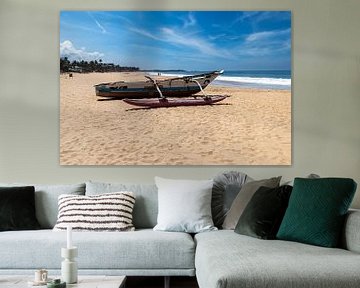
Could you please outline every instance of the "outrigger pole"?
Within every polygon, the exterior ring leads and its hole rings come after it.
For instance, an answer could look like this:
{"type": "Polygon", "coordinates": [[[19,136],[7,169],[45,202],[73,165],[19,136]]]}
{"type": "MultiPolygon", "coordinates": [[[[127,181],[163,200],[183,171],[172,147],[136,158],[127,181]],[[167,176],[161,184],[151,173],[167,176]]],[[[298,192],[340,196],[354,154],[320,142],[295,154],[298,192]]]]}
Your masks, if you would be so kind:
{"type": "Polygon", "coordinates": [[[153,83],[160,95],[160,98],[164,99],[167,97],[163,96],[163,95],[156,81],[157,80],[155,80],[149,76],[145,75],[145,77],[149,79],[149,80],[153,82],[153,83]]]}
{"type": "MultiPolygon", "coordinates": [[[[160,98],[166,99],[165,98],[167,97],[163,96],[163,95],[158,85],[157,81],[149,76],[145,75],[145,77],[149,79],[152,82],[159,93],[160,94],[160,98]]],[[[192,82],[196,83],[199,87],[200,90],[206,99],[210,97],[204,92],[204,91],[200,83],[195,79],[188,79],[192,82]]]]}
{"type": "Polygon", "coordinates": [[[194,79],[191,79],[191,81],[196,83],[199,87],[204,96],[205,99],[210,98],[207,94],[206,95],[202,87],[198,81],[194,79]]]}

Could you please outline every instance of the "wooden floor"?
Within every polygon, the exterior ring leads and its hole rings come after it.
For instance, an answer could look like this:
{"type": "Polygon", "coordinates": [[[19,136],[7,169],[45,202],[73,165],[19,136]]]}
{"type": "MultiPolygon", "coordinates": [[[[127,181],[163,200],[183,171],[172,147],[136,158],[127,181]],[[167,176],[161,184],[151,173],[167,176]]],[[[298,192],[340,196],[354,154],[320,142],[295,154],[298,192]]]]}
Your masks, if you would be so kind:
{"type": "MultiPolygon", "coordinates": [[[[126,288],[133,288],[137,287],[146,288],[163,288],[164,286],[164,277],[136,277],[128,276],[126,282],[126,288]]],[[[195,277],[171,277],[170,280],[170,287],[173,288],[198,288],[197,282],[195,277]]]]}

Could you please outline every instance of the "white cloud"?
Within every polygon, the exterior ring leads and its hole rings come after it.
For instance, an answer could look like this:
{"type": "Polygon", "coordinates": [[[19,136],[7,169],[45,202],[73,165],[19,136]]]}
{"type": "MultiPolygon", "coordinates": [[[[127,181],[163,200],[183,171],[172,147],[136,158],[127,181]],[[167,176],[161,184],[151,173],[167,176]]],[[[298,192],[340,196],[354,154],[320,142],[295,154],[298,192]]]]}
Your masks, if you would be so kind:
{"type": "Polygon", "coordinates": [[[100,29],[101,33],[106,34],[107,32],[105,28],[101,25],[99,21],[97,21],[95,17],[89,12],[88,11],[88,15],[92,18],[99,29],[100,29]]]}
{"type": "Polygon", "coordinates": [[[160,32],[158,35],[150,32],[146,30],[134,27],[130,27],[129,30],[140,35],[159,41],[165,42],[172,45],[177,46],[183,46],[197,50],[197,53],[199,53],[210,56],[214,56],[224,58],[232,58],[229,52],[223,49],[219,49],[205,39],[201,38],[191,35],[182,33],[170,28],[166,27],[161,28],[160,32]]]}
{"type": "Polygon", "coordinates": [[[227,52],[227,51],[222,50],[215,47],[210,43],[203,39],[194,37],[190,37],[186,35],[182,35],[169,28],[162,28],[162,31],[165,37],[166,42],[174,45],[178,45],[185,46],[198,50],[200,53],[209,55],[210,56],[215,56],[225,58],[231,57],[230,56],[227,52]]]}
{"type": "Polygon", "coordinates": [[[246,55],[257,56],[271,55],[272,54],[287,52],[291,49],[291,29],[286,29],[282,30],[270,31],[265,31],[253,33],[248,35],[245,39],[245,41],[241,48],[242,54],[246,55]]]}
{"type": "Polygon", "coordinates": [[[276,38],[284,36],[290,36],[290,29],[286,29],[284,30],[270,31],[266,31],[253,33],[247,36],[246,39],[247,42],[252,42],[266,40],[272,38],[276,38]]]}
{"type": "Polygon", "coordinates": [[[86,51],[86,48],[76,49],[73,44],[70,40],[66,40],[61,43],[60,44],[60,57],[66,57],[71,61],[77,60],[78,61],[84,60],[85,61],[97,60],[103,57],[104,55],[105,54],[96,51],[92,52],[90,52],[86,51]]]}
{"type": "Polygon", "coordinates": [[[129,25],[133,25],[133,22],[127,18],[123,16],[118,15],[115,17],[123,21],[129,25]]]}
{"type": "Polygon", "coordinates": [[[107,32],[103,26],[95,19],[94,20],[96,24],[100,29],[103,34],[107,33],[107,32]]]}
{"type": "Polygon", "coordinates": [[[261,22],[273,19],[277,19],[278,21],[287,20],[288,20],[290,15],[289,11],[247,11],[245,12],[244,12],[233,21],[232,25],[239,23],[237,22],[251,21],[252,24],[255,25],[261,22]]]}
{"type": "Polygon", "coordinates": [[[145,36],[149,38],[151,38],[155,40],[161,40],[159,41],[163,40],[161,39],[155,35],[145,30],[136,28],[137,27],[130,27],[129,30],[130,31],[134,32],[143,36],[145,36]]]}
{"type": "Polygon", "coordinates": [[[123,22],[124,22],[129,25],[133,25],[133,22],[126,17],[118,14],[119,13],[109,13],[109,11],[95,11],[97,12],[92,11],[91,14],[94,15],[101,17],[103,19],[107,19],[111,22],[115,20],[120,20],[123,22]]]}
{"type": "Polygon", "coordinates": [[[218,40],[220,38],[222,38],[228,36],[224,33],[220,34],[214,35],[209,35],[208,37],[211,41],[218,40]]]}
{"type": "Polygon", "coordinates": [[[261,32],[253,33],[247,36],[246,39],[247,42],[252,42],[267,39],[274,35],[274,32],[272,31],[264,31],[266,32],[261,32]]]}
{"type": "Polygon", "coordinates": [[[189,12],[187,16],[188,17],[182,18],[181,19],[183,22],[183,28],[185,29],[192,26],[195,26],[197,22],[192,12],[189,12]]]}
{"type": "Polygon", "coordinates": [[[291,49],[291,29],[283,29],[285,30],[266,31],[258,32],[250,34],[245,38],[245,41],[239,50],[239,54],[245,55],[256,56],[262,56],[286,52],[291,49]]]}

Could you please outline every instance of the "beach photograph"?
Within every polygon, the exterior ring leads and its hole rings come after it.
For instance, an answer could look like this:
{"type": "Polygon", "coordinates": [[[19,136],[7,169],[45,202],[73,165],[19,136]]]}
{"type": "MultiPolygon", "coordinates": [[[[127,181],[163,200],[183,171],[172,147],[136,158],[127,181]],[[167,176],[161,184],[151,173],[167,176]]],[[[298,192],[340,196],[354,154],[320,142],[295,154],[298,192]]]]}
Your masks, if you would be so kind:
{"type": "Polygon", "coordinates": [[[291,145],[292,110],[291,79],[291,11],[61,11],[60,16],[60,165],[292,165],[291,145]]]}

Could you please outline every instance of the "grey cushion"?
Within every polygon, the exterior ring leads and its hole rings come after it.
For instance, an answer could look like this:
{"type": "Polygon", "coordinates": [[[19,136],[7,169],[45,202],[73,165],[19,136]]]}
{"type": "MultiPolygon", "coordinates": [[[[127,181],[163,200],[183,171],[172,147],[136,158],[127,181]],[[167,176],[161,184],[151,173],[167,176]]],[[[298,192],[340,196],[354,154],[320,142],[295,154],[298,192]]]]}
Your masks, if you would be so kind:
{"type": "Polygon", "coordinates": [[[195,265],[197,278],[200,288],[262,288],[266,287],[287,288],[349,288],[358,287],[360,280],[360,254],[341,249],[325,248],[293,242],[274,240],[263,240],[237,234],[230,230],[223,230],[205,233],[195,235],[196,246],[196,252],[195,265]]]}
{"type": "MultiPolygon", "coordinates": [[[[312,173],[303,178],[316,179],[321,177],[318,174],[312,173]]],[[[294,179],[292,179],[292,180],[284,182],[284,183],[281,184],[284,185],[294,186],[294,179]]]]}
{"type": "MultiPolygon", "coordinates": [[[[149,270],[154,269],[194,269],[194,261],[195,245],[191,236],[185,233],[152,231],[151,229],[129,232],[72,232],[73,245],[78,247],[78,253],[77,262],[80,270],[89,269],[145,269],[149,270]]],[[[60,253],[62,247],[66,247],[66,232],[55,232],[51,230],[38,230],[36,231],[1,232],[0,241],[0,269],[39,269],[39,267],[49,269],[60,269],[62,259],[60,253]]]]}
{"type": "Polygon", "coordinates": [[[225,218],[233,202],[240,190],[243,185],[247,182],[252,181],[250,177],[244,173],[236,171],[229,171],[218,174],[214,179],[214,183],[212,191],[212,204],[211,202],[212,210],[212,215],[215,227],[221,228],[225,218]]]}
{"type": "Polygon", "coordinates": [[[260,187],[253,196],[242,213],[234,231],[239,234],[245,235],[257,238],[270,240],[275,238],[288,205],[289,198],[292,190],[292,186],[286,185],[276,188],[260,187]]]}
{"type": "Polygon", "coordinates": [[[136,200],[133,212],[133,223],[136,229],[143,228],[152,228],[156,225],[157,221],[158,205],[158,197],[157,188],[155,184],[128,184],[114,183],[92,182],[90,181],[86,183],[86,195],[96,195],[105,193],[125,191],[130,191],[134,193],[136,200]]]}
{"type": "Polygon", "coordinates": [[[254,181],[249,182],[242,186],[240,191],[234,200],[229,211],[228,212],[224,220],[223,227],[225,229],[230,229],[234,230],[239,219],[244,210],[252,197],[258,189],[262,186],[272,188],[278,187],[281,177],[273,177],[273,178],[254,181]]]}
{"type": "Polygon", "coordinates": [[[77,184],[49,185],[28,184],[12,183],[13,184],[6,183],[0,183],[0,186],[8,187],[13,186],[35,186],[35,202],[36,216],[42,229],[46,229],[53,228],[56,224],[58,212],[58,198],[61,194],[84,195],[85,193],[85,183],[77,184]]]}
{"type": "Polygon", "coordinates": [[[158,193],[159,211],[157,219],[157,224],[154,228],[154,230],[183,232],[194,233],[216,230],[214,226],[211,214],[211,203],[213,180],[190,180],[168,179],[159,177],[155,177],[155,181],[158,188],[158,193]]]}
{"type": "Polygon", "coordinates": [[[350,209],[352,210],[349,210],[345,220],[342,238],[342,247],[351,251],[355,252],[360,253],[360,210],[350,209]]]}

